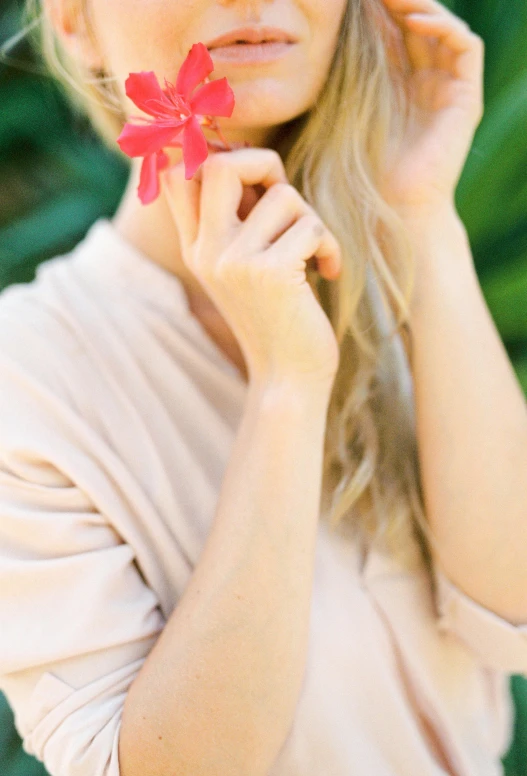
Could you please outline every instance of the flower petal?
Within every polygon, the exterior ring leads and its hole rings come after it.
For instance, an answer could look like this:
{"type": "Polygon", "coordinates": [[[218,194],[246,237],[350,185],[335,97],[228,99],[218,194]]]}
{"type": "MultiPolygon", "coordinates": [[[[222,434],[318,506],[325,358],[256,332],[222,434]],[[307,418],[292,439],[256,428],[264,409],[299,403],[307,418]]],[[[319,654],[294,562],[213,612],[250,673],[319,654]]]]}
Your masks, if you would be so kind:
{"type": "Polygon", "coordinates": [[[170,108],[170,104],[163,92],[153,71],[142,71],[138,73],[130,73],[125,83],[126,94],[135,104],[139,108],[150,115],[154,116],[158,116],[158,110],[155,106],[156,101],[160,101],[170,108]]]}
{"type": "Polygon", "coordinates": [[[159,176],[159,172],[164,169],[169,165],[170,160],[167,154],[160,150],[159,152],[145,156],[141,169],[139,186],[137,191],[142,204],[146,205],[152,202],[158,197],[160,189],[159,176]]]}
{"type": "Polygon", "coordinates": [[[209,115],[231,117],[235,103],[233,90],[228,83],[226,77],[223,78],[209,82],[205,84],[197,90],[190,100],[191,109],[195,113],[206,116],[209,115]]]}
{"type": "Polygon", "coordinates": [[[139,198],[144,206],[157,198],[159,191],[159,184],[156,153],[146,155],[141,166],[140,181],[137,191],[139,198]]]}
{"type": "Polygon", "coordinates": [[[165,152],[161,151],[156,154],[157,160],[156,159],[157,165],[157,170],[160,171],[166,168],[169,164],[170,160],[168,155],[165,152]]]}
{"type": "Polygon", "coordinates": [[[172,140],[182,129],[185,123],[182,121],[178,127],[176,120],[173,126],[163,126],[154,122],[144,125],[140,125],[126,124],[117,140],[117,142],[123,152],[131,157],[143,156],[154,153],[160,150],[172,140]]]}
{"type": "Polygon", "coordinates": [[[183,146],[183,132],[180,132],[178,136],[169,142],[164,145],[167,147],[177,147],[182,148],[183,146]]]}
{"type": "Polygon", "coordinates": [[[190,180],[196,171],[208,155],[208,148],[206,139],[196,118],[193,115],[187,122],[184,129],[183,150],[183,158],[185,165],[185,180],[190,180]]]}
{"type": "Polygon", "coordinates": [[[213,62],[208,50],[202,42],[193,44],[188,54],[179,71],[176,82],[175,90],[189,101],[190,95],[194,88],[205,79],[214,68],[213,62]]]}

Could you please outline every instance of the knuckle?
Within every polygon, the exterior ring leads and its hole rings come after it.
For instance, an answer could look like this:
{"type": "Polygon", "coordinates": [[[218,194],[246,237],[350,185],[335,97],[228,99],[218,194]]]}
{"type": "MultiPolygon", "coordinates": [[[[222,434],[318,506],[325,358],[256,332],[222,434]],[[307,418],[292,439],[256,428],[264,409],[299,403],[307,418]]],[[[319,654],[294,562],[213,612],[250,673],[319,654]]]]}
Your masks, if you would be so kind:
{"type": "Polygon", "coordinates": [[[209,249],[209,248],[206,244],[200,246],[199,249],[194,251],[194,256],[192,261],[189,265],[194,274],[207,280],[213,278],[215,269],[215,261],[211,258],[218,254],[214,251],[209,249]]]}
{"type": "Polygon", "coordinates": [[[211,274],[211,276],[217,279],[226,276],[228,276],[229,272],[232,268],[233,261],[232,257],[229,253],[224,251],[216,260],[215,262],[211,263],[209,270],[211,274]]]}
{"type": "Polygon", "coordinates": [[[281,165],[282,161],[282,160],[280,155],[276,149],[268,148],[264,148],[266,149],[258,149],[264,151],[276,161],[278,161],[281,165]]]}
{"type": "Polygon", "coordinates": [[[240,278],[243,267],[243,262],[240,257],[231,252],[224,252],[211,263],[210,272],[210,280],[216,284],[230,286],[238,278],[240,278]]]}
{"type": "Polygon", "coordinates": [[[211,263],[200,258],[193,261],[189,266],[195,276],[207,282],[213,279],[214,273],[213,267],[211,263]]]}
{"type": "Polygon", "coordinates": [[[281,157],[277,150],[272,148],[255,148],[249,150],[255,151],[258,153],[264,154],[272,159],[273,163],[283,168],[283,162],[281,157]]]}
{"type": "Polygon", "coordinates": [[[292,184],[284,182],[277,182],[269,190],[273,192],[273,196],[281,201],[285,201],[291,203],[296,203],[301,198],[296,188],[292,184]]]}
{"type": "Polygon", "coordinates": [[[283,189],[285,184],[278,182],[276,182],[265,191],[264,197],[267,201],[276,202],[282,201],[282,199],[284,196],[283,189]]]}
{"type": "Polygon", "coordinates": [[[224,272],[228,273],[242,260],[244,253],[243,246],[239,244],[236,238],[228,247],[224,249],[214,263],[220,273],[224,272]]]}
{"type": "Polygon", "coordinates": [[[224,153],[214,152],[216,153],[209,154],[203,163],[204,167],[211,170],[216,170],[223,169],[227,165],[228,161],[225,157],[228,155],[224,153]]]}
{"type": "Polygon", "coordinates": [[[285,195],[289,188],[289,184],[282,182],[276,182],[269,190],[273,196],[277,197],[281,197],[285,195]]]}
{"type": "Polygon", "coordinates": [[[325,228],[323,224],[320,219],[313,213],[307,213],[303,218],[305,225],[313,231],[316,236],[321,236],[325,232],[325,228]]]}

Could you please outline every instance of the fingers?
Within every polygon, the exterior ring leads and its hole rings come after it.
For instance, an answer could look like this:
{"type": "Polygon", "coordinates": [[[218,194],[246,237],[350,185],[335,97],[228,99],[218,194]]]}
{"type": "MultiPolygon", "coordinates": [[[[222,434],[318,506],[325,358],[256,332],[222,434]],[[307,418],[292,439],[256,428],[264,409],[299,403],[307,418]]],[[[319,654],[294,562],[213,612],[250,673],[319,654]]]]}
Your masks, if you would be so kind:
{"type": "Polygon", "coordinates": [[[271,149],[251,148],[243,148],[228,152],[215,152],[210,154],[191,179],[185,180],[183,160],[164,171],[161,176],[162,187],[166,192],[168,203],[178,231],[184,257],[189,255],[191,245],[199,238],[200,224],[204,224],[207,233],[213,240],[230,227],[240,223],[237,213],[243,193],[243,184],[252,185],[259,183],[267,188],[279,181],[288,181],[279,153],[271,149]]]}
{"type": "Polygon", "coordinates": [[[305,263],[314,255],[317,259],[317,267],[320,274],[328,280],[337,279],[341,270],[341,251],[337,240],[315,213],[307,213],[303,215],[266,250],[267,255],[275,258],[278,265],[286,265],[292,263],[298,270],[300,279],[305,281],[305,263]]]}
{"type": "Polygon", "coordinates": [[[407,49],[413,66],[427,69],[437,65],[438,55],[440,66],[449,65],[453,59],[454,76],[468,80],[474,77],[476,67],[481,64],[482,42],[481,38],[472,32],[468,24],[437,0],[383,0],[384,4],[401,26],[407,49]]]}
{"type": "Polygon", "coordinates": [[[383,0],[385,6],[390,13],[399,27],[407,54],[409,63],[414,71],[430,69],[433,67],[437,42],[432,38],[427,37],[422,34],[418,35],[405,23],[408,13],[420,9],[410,0],[383,0]]]}
{"type": "Polygon", "coordinates": [[[236,242],[246,255],[253,255],[275,246],[282,263],[287,256],[293,256],[295,263],[299,261],[298,241],[293,236],[300,235],[301,263],[316,255],[319,273],[329,279],[337,278],[341,267],[341,252],[338,242],[316,213],[289,182],[280,157],[274,149],[244,148],[229,152],[214,153],[208,157],[191,180],[185,180],[183,161],[169,168],[162,177],[168,203],[178,230],[184,258],[191,255],[191,247],[198,241],[224,249],[225,236],[232,227],[236,227],[236,242]],[[243,186],[253,186],[259,184],[268,189],[242,222],[237,215],[243,193],[243,186]]]}
{"type": "Polygon", "coordinates": [[[413,29],[422,31],[437,38],[440,43],[446,46],[457,55],[453,60],[454,76],[466,80],[472,80],[476,71],[480,66],[484,47],[482,39],[473,32],[465,21],[452,14],[422,14],[412,13],[406,17],[406,24],[413,29]]]}
{"type": "MultiPolygon", "coordinates": [[[[278,182],[259,200],[239,228],[237,243],[242,246],[244,253],[252,254],[261,252],[276,242],[286,230],[292,230],[294,222],[301,221],[311,236],[307,236],[307,245],[318,249],[318,271],[332,278],[339,269],[341,260],[340,247],[336,239],[327,228],[315,211],[292,185],[278,182]],[[312,228],[317,227],[321,238],[314,245],[312,228]],[[304,220],[306,216],[310,217],[308,221],[304,220]]],[[[289,244],[288,240],[282,242],[280,252],[289,244]]],[[[301,258],[306,260],[314,255],[314,249],[309,255],[301,258]]],[[[298,249],[291,251],[291,255],[298,256],[298,249]]],[[[294,229],[293,234],[298,233],[294,229]]]]}
{"type": "Polygon", "coordinates": [[[454,13],[452,12],[438,0],[383,0],[386,7],[392,11],[398,13],[438,13],[440,12],[456,18],[454,13]]]}
{"type": "Polygon", "coordinates": [[[201,221],[212,238],[230,226],[238,226],[242,223],[237,215],[243,193],[243,186],[259,184],[267,188],[278,182],[287,182],[287,176],[281,159],[278,153],[272,149],[256,148],[245,148],[234,151],[213,154],[207,158],[199,171],[202,180],[201,189],[201,221]]]}
{"type": "Polygon", "coordinates": [[[313,211],[293,186],[287,183],[278,182],[269,189],[256,204],[239,227],[237,242],[243,243],[243,249],[249,253],[263,251],[280,236],[302,214],[313,211]]]}
{"type": "Polygon", "coordinates": [[[423,34],[416,34],[416,32],[411,26],[407,24],[408,16],[402,16],[399,21],[405,46],[408,53],[408,58],[411,66],[414,71],[433,69],[436,57],[437,41],[430,37],[423,34]]]}

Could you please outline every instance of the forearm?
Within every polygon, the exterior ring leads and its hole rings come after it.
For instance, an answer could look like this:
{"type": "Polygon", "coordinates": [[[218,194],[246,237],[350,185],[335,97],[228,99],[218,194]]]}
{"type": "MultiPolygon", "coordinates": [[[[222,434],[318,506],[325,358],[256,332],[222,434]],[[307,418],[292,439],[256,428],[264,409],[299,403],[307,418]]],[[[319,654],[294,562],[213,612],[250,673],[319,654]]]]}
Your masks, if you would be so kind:
{"type": "Polygon", "coordinates": [[[289,732],[302,683],[306,659],[316,537],[320,502],[323,451],[328,395],[311,395],[291,389],[266,389],[250,386],[247,403],[225,475],[213,524],[200,559],[183,595],[129,691],[124,709],[120,749],[123,776],[192,776],[259,776],[267,773],[289,732]]]}
{"type": "Polygon", "coordinates": [[[417,219],[408,223],[417,249],[417,280],[411,320],[412,340],[411,364],[414,382],[418,444],[427,516],[440,550],[440,561],[448,577],[472,598],[514,623],[527,622],[527,408],[523,393],[485,302],[477,277],[465,228],[456,212],[439,215],[435,225],[417,219]]]}

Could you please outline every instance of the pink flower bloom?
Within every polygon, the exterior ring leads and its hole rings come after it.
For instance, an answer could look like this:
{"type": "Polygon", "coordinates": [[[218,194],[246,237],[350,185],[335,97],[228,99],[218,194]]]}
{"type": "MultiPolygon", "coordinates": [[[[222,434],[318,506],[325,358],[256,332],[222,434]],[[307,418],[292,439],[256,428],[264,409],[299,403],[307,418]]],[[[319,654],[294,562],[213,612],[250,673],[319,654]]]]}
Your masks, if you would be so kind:
{"type": "Polygon", "coordinates": [[[126,94],[141,110],[154,117],[153,121],[144,117],[132,117],[144,122],[141,126],[126,123],[117,141],[122,151],[130,157],[144,157],[141,169],[138,194],[143,205],[152,202],[159,194],[159,172],[169,165],[169,157],[162,149],[167,146],[182,147],[186,180],[190,179],[208,155],[208,144],[200,125],[210,126],[219,133],[216,123],[211,117],[216,116],[230,117],[234,107],[234,94],[225,77],[214,81],[208,81],[207,76],[213,71],[213,62],[204,43],[196,43],[191,48],[179,71],[175,86],[164,79],[166,89],[161,89],[154,71],[130,73],[125,83],[126,94]],[[192,95],[192,90],[206,78],[207,82],[192,95]]]}

